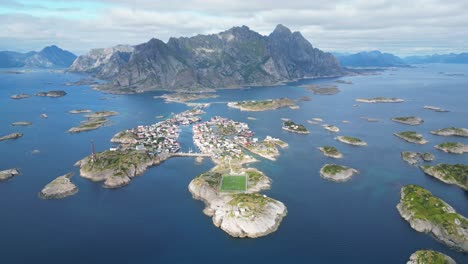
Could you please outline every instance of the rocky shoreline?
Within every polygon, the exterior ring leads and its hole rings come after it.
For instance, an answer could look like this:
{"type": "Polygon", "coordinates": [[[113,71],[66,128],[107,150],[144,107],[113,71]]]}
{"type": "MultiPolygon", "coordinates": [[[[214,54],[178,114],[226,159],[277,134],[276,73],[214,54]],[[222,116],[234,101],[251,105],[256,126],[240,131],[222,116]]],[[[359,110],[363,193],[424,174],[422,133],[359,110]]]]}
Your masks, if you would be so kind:
{"type": "Polygon", "coordinates": [[[78,190],[77,186],[71,182],[71,177],[74,173],[68,173],[58,177],[48,184],[41,190],[39,194],[40,198],[45,199],[60,199],[76,194],[78,190]]]}
{"type": "Polygon", "coordinates": [[[435,158],[433,154],[427,152],[423,153],[414,152],[410,151],[403,151],[405,152],[401,152],[401,158],[406,162],[411,165],[416,165],[420,163],[420,160],[427,162],[433,161],[435,158]]]}
{"type": "Polygon", "coordinates": [[[36,93],[36,96],[43,97],[50,97],[55,98],[62,97],[68,94],[66,92],[61,90],[58,90],[56,91],[40,92],[36,93]]]}

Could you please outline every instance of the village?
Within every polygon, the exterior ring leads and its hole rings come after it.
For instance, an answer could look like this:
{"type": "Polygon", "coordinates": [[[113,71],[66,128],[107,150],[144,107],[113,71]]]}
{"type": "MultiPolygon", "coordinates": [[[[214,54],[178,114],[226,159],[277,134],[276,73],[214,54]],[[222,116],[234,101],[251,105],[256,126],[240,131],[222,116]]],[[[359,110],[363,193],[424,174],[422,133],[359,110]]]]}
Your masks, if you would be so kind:
{"type": "Polygon", "coordinates": [[[121,145],[117,148],[112,148],[109,150],[114,151],[120,148],[123,149],[134,149],[138,151],[145,151],[149,154],[154,155],[175,153],[179,151],[181,147],[179,141],[178,141],[180,129],[179,125],[189,125],[200,121],[201,119],[200,115],[206,113],[198,107],[175,115],[168,119],[148,126],[141,125],[131,129],[123,131],[118,134],[113,138],[112,142],[121,143],[121,145]]]}

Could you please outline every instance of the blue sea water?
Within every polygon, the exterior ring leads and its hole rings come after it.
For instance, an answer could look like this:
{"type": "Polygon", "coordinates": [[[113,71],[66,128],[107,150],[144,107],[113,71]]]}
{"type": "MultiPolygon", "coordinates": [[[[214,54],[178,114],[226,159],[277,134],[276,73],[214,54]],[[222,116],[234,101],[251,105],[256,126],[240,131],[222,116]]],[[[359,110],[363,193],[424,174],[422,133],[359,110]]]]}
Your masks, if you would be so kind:
{"type": "MultiPolygon", "coordinates": [[[[468,164],[468,155],[447,154],[432,148],[438,143],[454,140],[468,144],[468,138],[449,138],[430,135],[430,130],[451,126],[468,127],[468,65],[434,64],[383,72],[379,75],[343,77],[354,84],[337,84],[342,92],[332,96],[313,95],[299,85],[313,83],[333,83],[336,79],[305,80],[281,86],[219,91],[220,98],[201,101],[213,102],[288,97],[295,99],[304,96],[312,96],[312,101],[300,102],[297,110],[285,109],[263,112],[242,112],[222,104],[211,104],[203,118],[219,115],[248,123],[259,139],[269,135],[283,139],[289,146],[276,161],[263,160],[253,165],[273,179],[272,188],[264,193],[286,204],[288,212],[277,232],[258,239],[234,239],[213,225],[211,219],[203,214],[203,203],[192,198],[187,186],[194,177],[214,166],[208,159],[198,166],[191,158],[175,158],[149,170],[122,189],[110,190],[80,177],[74,163],[91,152],[90,140],[94,139],[98,152],[113,146],[109,139],[119,131],[139,125],[155,123],[159,115],[167,116],[188,109],[185,105],[165,102],[152,97],[163,92],[132,95],[111,95],[92,90],[89,86],[63,86],[64,83],[81,79],[81,75],[43,71],[34,71],[23,74],[0,74],[0,135],[16,132],[25,133],[21,139],[0,142],[0,169],[20,168],[21,175],[0,184],[0,263],[287,263],[404,263],[415,250],[432,249],[448,254],[459,263],[468,263],[468,256],[450,249],[427,234],[415,232],[396,210],[400,188],[407,184],[420,184],[453,206],[460,213],[468,217],[468,193],[455,186],[446,184],[425,175],[417,167],[409,166],[400,159],[400,151],[430,151],[436,155],[436,162],[468,164]],[[84,116],[68,114],[71,109],[113,110],[121,114],[110,118],[111,125],[86,133],[70,134],[65,131],[82,121],[84,116]],[[51,180],[68,172],[76,172],[73,181],[80,187],[77,195],[61,200],[41,200],[37,193],[51,180]],[[319,176],[319,169],[325,164],[334,162],[353,167],[362,172],[348,182],[339,184],[326,181],[319,176]],[[357,136],[369,143],[367,147],[352,147],[333,140],[336,135],[306,121],[316,117],[322,118],[325,123],[336,125],[341,129],[339,135],[357,136]],[[33,97],[21,100],[12,100],[8,96],[23,92],[31,94],[49,90],[64,90],[69,94],[61,98],[33,97]],[[406,130],[416,130],[430,141],[422,146],[405,142],[391,134],[406,130]],[[400,97],[407,101],[399,104],[356,104],[355,98],[376,96],[400,97]],[[307,135],[292,134],[281,130],[282,118],[289,118],[306,126],[312,132],[307,135]],[[421,126],[411,127],[391,121],[392,116],[420,115],[425,121],[421,126]],[[345,158],[337,161],[323,156],[316,148],[325,145],[334,145],[344,153],[345,158]],[[439,113],[423,109],[423,105],[434,105],[449,109],[449,113],[439,113]],[[27,127],[14,127],[9,124],[16,121],[31,121],[34,125],[27,127]],[[371,123],[359,117],[379,118],[379,122],[371,123]],[[441,72],[466,74],[462,76],[449,76],[441,72]],[[40,113],[46,113],[50,118],[40,119],[40,113]],[[40,154],[31,154],[34,149],[40,150],[40,154]],[[250,115],[258,120],[247,120],[250,115]]],[[[190,127],[183,129],[181,134],[182,150],[194,149],[190,127]]]]}

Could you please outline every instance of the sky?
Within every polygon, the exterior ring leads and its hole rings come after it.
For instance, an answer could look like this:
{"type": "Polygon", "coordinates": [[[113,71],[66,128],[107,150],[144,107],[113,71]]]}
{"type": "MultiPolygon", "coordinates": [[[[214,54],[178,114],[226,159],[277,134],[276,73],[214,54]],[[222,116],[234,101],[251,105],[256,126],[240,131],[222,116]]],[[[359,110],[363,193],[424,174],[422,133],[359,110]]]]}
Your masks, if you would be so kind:
{"type": "Polygon", "coordinates": [[[361,51],[378,50],[393,53],[400,56],[468,52],[468,0],[320,0],[170,0],[166,1],[148,0],[0,0],[0,50],[26,51],[39,50],[46,46],[54,44],[80,55],[94,48],[110,47],[120,44],[140,44],[152,38],[156,38],[166,41],[171,37],[189,36],[222,32],[234,26],[244,25],[264,35],[268,35],[278,24],[282,24],[294,31],[299,31],[316,47],[326,51],[352,53],[361,51]]]}

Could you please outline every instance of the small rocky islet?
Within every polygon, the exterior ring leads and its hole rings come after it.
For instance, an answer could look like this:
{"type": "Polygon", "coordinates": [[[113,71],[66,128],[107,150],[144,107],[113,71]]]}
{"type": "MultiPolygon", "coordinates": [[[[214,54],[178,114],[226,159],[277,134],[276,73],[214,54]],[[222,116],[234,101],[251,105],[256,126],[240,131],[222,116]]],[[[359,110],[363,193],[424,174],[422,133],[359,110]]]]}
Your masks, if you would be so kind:
{"type": "Polygon", "coordinates": [[[58,177],[45,186],[39,193],[39,197],[43,199],[60,199],[76,194],[78,190],[77,186],[71,182],[71,178],[74,173],[68,173],[58,177]]]}
{"type": "Polygon", "coordinates": [[[395,117],[391,119],[392,121],[404,124],[411,125],[419,125],[423,123],[424,121],[422,118],[413,116],[409,116],[407,117],[395,117]]]}
{"type": "Polygon", "coordinates": [[[343,155],[337,148],[330,146],[323,146],[318,148],[325,156],[338,159],[343,157],[343,155]]]}
{"type": "Polygon", "coordinates": [[[21,99],[29,98],[31,96],[28,94],[23,93],[19,94],[15,94],[9,97],[12,99],[18,100],[21,99]]]}
{"type": "Polygon", "coordinates": [[[0,171],[0,181],[5,181],[20,174],[20,172],[15,168],[11,168],[13,169],[9,169],[0,171]]]}
{"type": "Polygon", "coordinates": [[[195,93],[185,92],[187,93],[179,92],[175,92],[177,93],[172,93],[164,94],[160,96],[154,96],[154,98],[161,98],[168,102],[184,103],[203,99],[210,99],[219,97],[220,96],[214,93],[209,93],[205,92],[195,93]]]}
{"type": "Polygon", "coordinates": [[[431,106],[425,106],[422,108],[430,110],[437,112],[449,112],[449,111],[439,107],[431,106]]]}
{"type": "Polygon", "coordinates": [[[442,253],[436,251],[430,250],[418,250],[411,255],[407,263],[405,264],[456,264],[456,262],[450,257],[442,253]]]}
{"type": "Polygon", "coordinates": [[[12,126],[28,126],[32,125],[32,122],[24,121],[19,121],[11,123],[12,126]]]}
{"type": "Polygon", "coordinates": [[[10,140],[15,139],[17,139],[23,136],[23,134],[18,132],[14,132],[16,133],[11,133],[7,135],[0,137],[0,141],[10,140]]]}
{"type": "Polygon", "coordinates": [[[419,232],[429,233],[442,243],[457,250],[468,253],[468,219],[457,213],[451,206],[422,187],[415,185],[407,185],[401,188],[400,197],[400,202],[398,203],[397,208],[402,218],[409,222],[412,228],[419,232]]]}
{"type": "MultiPolygon", "coordinates": [[[[109,123],[109,120],[105,117],[113,116],[118,114],[118,112],[112,111],[100,111],[96,112],[90,113],[84,116],[88,119],[81,121],[81,123],[79,126],[73,127],[68,130],[69,133],[77,133],[89,131],[97,129],[109,123]]],[[[75,110],[74,114],[75,113],[80,112],[87,112],[87,110],[75,110]]]]}
{"type": "Polygon", "coordinates": [[[367,146],[367,143],[364,141],[358,138],[349,136],[339,136],[335,138],[335,139],[343,143],[355,146],[367,146]]]}
{"type": "Polygon", "coordinates": [[[447,153],[457,154],[461,154],[468,153],[468,145],[460,142],[446,142],[433,146],[437,149],[447,153]]]}
{"type": "Polygon", "coordinates": [[[340,131],[340,130],[337,126],[325,124],[321,126],[323,127],[323,128],[331,132],[335,132],[336,133],[340,131]]]}
{"type": "Polygon", "coordinates": [[[311,85],[306,85],[302,86],[304,87],[309,91],[313,92],[316,95],[333,95],[339,93],[340,91],[336,85],[330,85],[328,84],[324,85],[315,84],[311,85]]]}
{"type": "Polygon", "coordinates": [[[297,106],[294,102],[294,101],[288,98],[279,98],[279,99],[257,100],[246,101],[234,102],[228,102],[227,105],[228,107],[240,109],[242,111],[264,111],[277,109],[285,107],[295,108],[293,107],[297,106]]]}
{"type": "Polygon", "coordinates": [[[395,136],[404,140],[411,143],[420,144],[425,144],[429,141],[425,140],[422,135],[414,131],[404,131],[402,132],[394,133],[395,136]]]}
{"type": "Polygon", "coordinates": [[[48,97],[55,98],[62,97],[68,94],[65,91],[61,90],[53,90],[55,91],[39,92],[35,94],[35,95],[39,97],[48,97]]]}
{"type": "Polygon", "coordinates": [[[308,134],[310,133],[306,127],[304,125],[295,123],[292,121],[288,120],[283,123],[282,129],[286,131],[301,134],[308,134]]]}
{"type": "Polygon", "coordinates": [[[375,98],[357,98],[356,100],[357,102],[368,103],[399,103],[404,102],[404,100],[399,98],[378,97],[377,97],[373,97],[375,98]]]}
{"type": "Polygon", "coordinates": [[[448,128],[444,128],[436,130],[430,131],[431,134],[442,136],[453,136],[464,137],[468,137],[468,130],[467,128],[449,127],[448,128]]]}
{"type": "Polygon", "coordinates": [[[347,181],[351,179],[353,175],[354,175],[360,172],[359,171],[355,169],[348,167],[340,165],[334,164],[325,164],[320,170],[320,175],[325,179],[336,182],[343,182],[347,181]]]}
{"type": "Polygon", "coordinates": [[[420,160],[427,162],[433,161],[435,158],[436,157],[432,154],[427,152],[423,153],[421,153],[410,151],[403,151],[405,152],[401,152],[401,156],[404,161],[411,165],[416,165],[420,163],[420,160]]]}
{"type": "Polygon", "coordinates": [[[438,179],[448,184],[452,184],[456,185],[465,190],[468,191],[468,166],[463,164],[447,164],[443,163],[439,164],[433,166],[427,165],[420,166],[421,170],[426,174],[438,179]]]}

